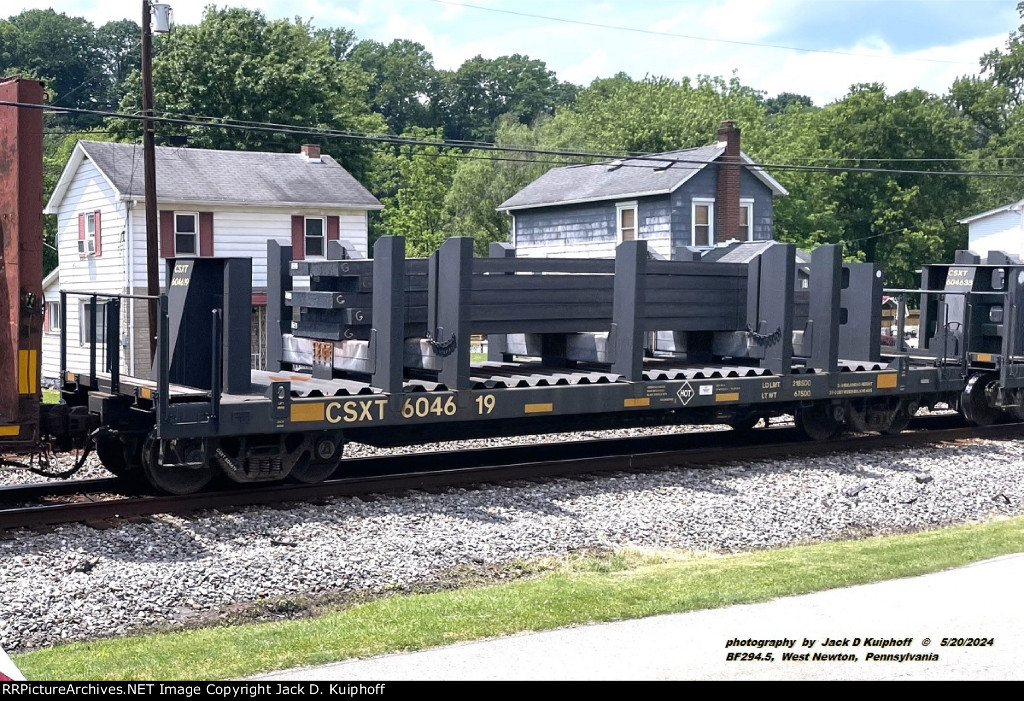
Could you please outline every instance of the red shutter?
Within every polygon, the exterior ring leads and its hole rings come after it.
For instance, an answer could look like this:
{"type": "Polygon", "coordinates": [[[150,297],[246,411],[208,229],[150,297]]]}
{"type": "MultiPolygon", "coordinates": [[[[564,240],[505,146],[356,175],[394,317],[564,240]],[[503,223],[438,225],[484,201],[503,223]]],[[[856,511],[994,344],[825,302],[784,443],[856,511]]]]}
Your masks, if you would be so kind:
{"type": "Polygon", "coordinates": [[[327,241],[340,240],[340,218],[337,216],[327,216],[327,241]]]}
{"type": "Polygon", "coordinates": [[[102,252],[101,245],[102,230],[101,225],[101,211],[94,211],[94,224],[95,256],[100,256],[102,252]]]}
{"type": "Polygon", "coordinates": [[[291,232],[293,260],[300,260],[304,259],[304,239],[305,235],[304,216],[293,215],[291,219],[291,232]]]}
{"type": "Polygon", "coordinates": [[[78,240],[83,243],[79,243],[79,251],[80,257],[84,258],[86,254],[85,239],[85,214],[78,214],[78,240]]]}
{"type": "Polygon", "coordinates": [[[160,256],[164,258],[173,258],[175,254],[174,229],[174,211],[161,210],[159,213],[159,226],[160,256]]]}
{"type": "Polygon", "coordinates": [[[51,306],[44,300],[44,333],[50,333],[51,327],[51,306]]]}
{"type": "Polygon", "coordinates": [[[213,232],[213,212],[200,212],[198,216],[199,218],[199,255],[202,257],[210,257],[214,255],[213,232]]]}

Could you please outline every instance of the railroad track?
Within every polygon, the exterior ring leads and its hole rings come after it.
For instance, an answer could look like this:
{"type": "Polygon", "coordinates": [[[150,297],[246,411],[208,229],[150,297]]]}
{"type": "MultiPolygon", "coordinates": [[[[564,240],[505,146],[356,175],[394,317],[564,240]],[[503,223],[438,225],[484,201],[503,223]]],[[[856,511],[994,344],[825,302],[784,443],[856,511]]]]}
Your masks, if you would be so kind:
{"type": "Polygon", "coordinates": [[[736,461],[821,455],[852,451],[884,449],[983,438],[1016,438],[1024,436],[1021,424],[1003,424],[986,427],[965,427],[958,415],[916,417],[908,430],[896,436],[878,435],[852,436],[829,442],[809,442],[792,426],[756,430],[748,433],[720,431],[464,450],[448,452],[349,459],[342,464],[346,475],[317,484],[277,484],[253,487],[240,487],[183,496],[164,496],[134,493],[117,479],[99,479],[0,487],[0,530],[80,522],[102,522],[164,514],[305,501],[326,497],[363,495],[524,480],[534,480],[595,473],[642,471],[680,467],[700,467],[736,461]],[[436,470],[437,462],[449,465],[448,469],[436,470]]]}

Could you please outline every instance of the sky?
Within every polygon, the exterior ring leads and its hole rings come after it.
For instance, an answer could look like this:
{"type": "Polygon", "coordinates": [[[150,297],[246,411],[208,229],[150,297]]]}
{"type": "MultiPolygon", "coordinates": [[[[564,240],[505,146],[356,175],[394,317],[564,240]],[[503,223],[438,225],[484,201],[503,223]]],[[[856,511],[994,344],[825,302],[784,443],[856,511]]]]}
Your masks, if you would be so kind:
{"type": "MultiPolygon", "coordinates": [[[[517,53],[541,60],[562,79],[586,86],[594,79],[624,72],[638,80],[647,75],[679,79],[701,75],[733,77],[771,97],[785,91],[809,96],[820,106],[841,98],[854,83],[881,82],[892,92],[917,87],[943,95],[957,76],[977,73],[982,54],[1005,46],[1009,33],[1022,24],[1014,0],[219,0],[218,6],[242,6],[263,11],[269,18],[300,17],[319,27],[343,27],[354,30],[358,38],[387,43],[396,38],[418,41],[433,55],[436,68],[453,69],[476,54],[488,58],[517,53]]],[[[100,24],[113,19],[141,19],[141,3],[83,0],[5,0],[2,16],[17,14],[21,9],[50,8],[100,24]]],[[[191,24],[200,21],[208,0],[169,0],[176,23],[191,24]]]]}

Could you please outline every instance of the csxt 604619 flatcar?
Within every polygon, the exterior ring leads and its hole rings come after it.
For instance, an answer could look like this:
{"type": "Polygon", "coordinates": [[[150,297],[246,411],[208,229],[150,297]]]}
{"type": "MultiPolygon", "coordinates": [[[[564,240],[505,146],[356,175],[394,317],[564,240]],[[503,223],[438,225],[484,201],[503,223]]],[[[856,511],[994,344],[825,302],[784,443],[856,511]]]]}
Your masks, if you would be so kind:
{"type": "Polygon", "coordinates": [[[61,323],[62,405],[38,408],[38,357],[41,322],[38,207],[41,191],[38,111],[3,107],[0,149],[16,167],[1,175],[0,202],[5,230],[1,302],[10,333],[0,338],[0,373],[18,380],[0,392],[0,440],[28,449],[42,441],[93,443],[104,464],[116,474],[142,473],[164,491],[186,493],[200,489],[218,472],[240,483],[294,478],[313,483],[339,470],[346,441],[385,445],[575,429],[713,422],[748,428],[763,418],[790,412],[808,437],[825,440],[846,427],[861,431],[900,431],[919,407],[945,402],[979,425],[1022,414],[1024,357],[1024,267],[1006,255],[991,254],[985,262],[965,252],[952,264],[924,266],[921,289],[892,292],[921,305],[919,349],[881,346],[881,274],[873,265],[842,263],[839,246],[821,245],[799,266],[793,245],[772,242],[738,243],[711,261],[696,251],[679,249],[671,260],[652,260],[643,241],[624,241],[613,259],[518,259],[508,246],[494,245],[489,258],[473,258],[471,239],[449,238],[430,259],[406,259],[402,239],[384,238],[375,243],[373,260],[348,260],[338,242],[330,242],[326,260],[292,260],[290,247],[268,243],[268,371],[250,370],[251,262],[246,259],[186,258],[167,261],[167,293],[159,297],[158,358],[148,379],[121,375],[119,296],[65,290],[62,310],[73,296],[90,305],[106,303],[105,328],[90,336],[87,367],[67,367],[66,323],[61,323]],[[471,363],[470,338],[478,334],[488,337],[488,361],[471,363]],[[35,176],[10,175],[31,160],[37,160],[35,176]]]}

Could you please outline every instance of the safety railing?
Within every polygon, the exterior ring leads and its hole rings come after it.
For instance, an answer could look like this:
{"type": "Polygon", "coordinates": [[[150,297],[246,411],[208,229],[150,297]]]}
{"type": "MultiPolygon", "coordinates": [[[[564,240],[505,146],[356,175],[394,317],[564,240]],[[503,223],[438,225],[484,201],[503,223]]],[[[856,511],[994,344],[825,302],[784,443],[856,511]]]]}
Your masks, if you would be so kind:
{"type": "Polygon", "coordinates": [[[157,298],[149,296],[112,293],[100,293],[91,291],[60,290],[60,376],[62,382],[66,381],[68,369],[68,298],[86,299],[79,316],[79,343],[87,346],[89,378],[95,378],[101,368],[110,375],[111,392],[117,393],[120,386],[121,360],[121,329],[120,320],[122,300],[152,300],[157,298]]]}

